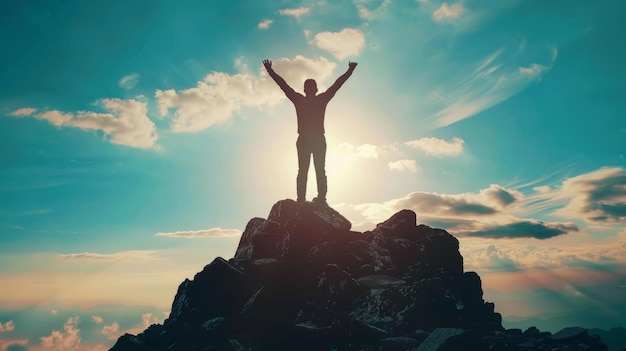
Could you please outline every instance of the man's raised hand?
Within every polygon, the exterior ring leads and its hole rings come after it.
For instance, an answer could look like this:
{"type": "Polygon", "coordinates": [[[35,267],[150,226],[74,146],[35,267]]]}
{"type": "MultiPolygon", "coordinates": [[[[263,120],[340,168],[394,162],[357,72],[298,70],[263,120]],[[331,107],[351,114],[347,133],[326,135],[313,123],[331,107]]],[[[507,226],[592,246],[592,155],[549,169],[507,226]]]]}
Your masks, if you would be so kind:
{"type": "Polygon", "coordinates": [[[349,68],[351,69],[355,69],[357,65],[357,62],[354,62],[350,61],[349,64],[349,68]]]}
{"type": "Polygon", "coordinates": [[[268,71],[270,70],[272,66],[272,62],[270,60],[266,59],[264,61],[263,59],[263,64],[268,71]]]}

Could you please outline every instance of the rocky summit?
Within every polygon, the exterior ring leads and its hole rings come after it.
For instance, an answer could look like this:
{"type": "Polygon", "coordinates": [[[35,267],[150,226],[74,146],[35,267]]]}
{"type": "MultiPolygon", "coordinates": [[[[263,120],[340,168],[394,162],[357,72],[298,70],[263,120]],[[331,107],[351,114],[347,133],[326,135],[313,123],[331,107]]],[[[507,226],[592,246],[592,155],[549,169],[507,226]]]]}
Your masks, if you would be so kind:
{"type": "Polygon", "coordinates": [[[170,314],[163,324],[154,324],[138,335],[125,334],[120,338],[110,351],[171,350],[175,351],[214,350],[244,351],[277,350],[379,350],[383,351],[488,350],[607,350],[598,337],[592,337],[583,328],[567,328],[557,333],[542,332],[534,328],[504,330],[500,314],[494,311],[494,303],[484,302],[480,277],[474,272],[464,272],[457,239],[444,230],[417,224],[416,214],[408,210],[400,211],[371,231],[361,232],[351,231],[351,223],[335,210],[308,202],[298,203],[292,200],[281,200],[273,206],[267,219],[253,218],[248,223],[233,258],[227,260],[218,257],[190,280],[181,283],[173,301],[170,314]]]}

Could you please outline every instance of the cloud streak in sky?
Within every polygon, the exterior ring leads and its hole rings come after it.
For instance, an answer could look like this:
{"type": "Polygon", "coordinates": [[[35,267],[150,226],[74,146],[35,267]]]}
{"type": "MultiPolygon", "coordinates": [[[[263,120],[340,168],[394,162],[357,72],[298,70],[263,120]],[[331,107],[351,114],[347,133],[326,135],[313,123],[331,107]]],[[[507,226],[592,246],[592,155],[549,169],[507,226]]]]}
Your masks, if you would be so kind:
{"type": "Polygon", "coordinates": [[[583,218],[587,223],[607,225],[626,222],[626,170],[620,167],[612,167],[598,170],[566,179],[557,187],[540,187],[538,192],[527,199],[529,211],[539,211],[547,209],[553,209],[553,214],[565,218],[583,218]]]}
{"type": "Polygon", "coordinates": [[[285,16],[289,16],[294,17],[298,20],[302,15],[306,14],[310,11],[310,7],[300,7],[298,8],[293,8],[283,9],[279,10],[280,15],[285,16]]]}
{"type": "Polygon", "coordinates": [[[464,141],[459,138],[454,138],[450,141],[445,140],[432,137],[424,137],[419,139],[405,142],[404,144],[410,147],[421,151],[430,156],[440,157],[443,156],[458,156],[462,154],[464,149],[463,147],[464,141]]]}
{"type": "Polygon", "coordinates": [[[471,117],[478,113],[502,102],[526,88],[530,84],[538,80],[551,69],[556,58],[556,48],[552,48],[551,62],[546,65],[531,63],[523,65],[513,63],[522,54],[524,45],[520,45],[514,49],[504,46],[484,58],[473,67],[465,69],[460,75],[456,75],[447,87],[437,90],[438,102],[444,106],[428,118],[438,127],[444,127],[471,117]]]}
{"type": "Polygon", "coordinates": [[[20,108],[12,112],[11,111],[11,116],[17,117],[21,117],[30,116],[36,112],[38,110],[37,109],[29,107],[23,107],[25,108],[20,108]]]}
{"type": "Polygon", "coordinates": [[[127,251],[124,251],[107,254],[94,253],[90,252],[79,253],[61,254],[57,256],[65,260],[72,260],[81,261],[85,260],[94,261],[123,261],[142,262],[158,260],[155,255],[158,251],[150,250],[131,250],[127,251]]]}
{"type": "Polygon", "coordinates": [[[129,90],[135,87],[139,80],[140,75],[136,73],[132,73],[125,76],[120,79],[119,83],[118,83],[120,87],[124,88],[125,90],[129,90]]]}
{"type": "Polygon", "coordinates": [[[192,231],[163,232],[156,233],[155,236],[165,237],[182,238],[210,238],[233,237],[239,236],[243,233],[239,230],[233,229],[211,228],[211,229],[192,231]]]}
{"type": "MultiPolygon", "coordinates": [[[[157,137],[155,124],[147,117],[147,104],[133,99],[119,99],[104,99],[97,102],[108,112],[104,113],[89,111],[79,111],[75,113],[68,113],[55,110],[50,110],[34,115],[37,119],[45,120],[58,127],[73,127],[85,130],[93,130],[102,132],[112,143],[139,148],[154,148],[157,137]]],[[[34,113],[34,108],[21,108],[12,113],[16,116],[23,116],[34,113]]]]}

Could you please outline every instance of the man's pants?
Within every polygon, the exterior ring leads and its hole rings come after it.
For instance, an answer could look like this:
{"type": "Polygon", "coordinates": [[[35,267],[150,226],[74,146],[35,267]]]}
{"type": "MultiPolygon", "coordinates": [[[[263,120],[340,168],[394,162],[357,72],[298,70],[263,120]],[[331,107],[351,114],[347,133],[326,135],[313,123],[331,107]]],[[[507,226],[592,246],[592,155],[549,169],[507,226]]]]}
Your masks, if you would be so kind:
{"type": "Polygon", "coordinates": [[[307,178],[310,162],[311,155],[312,153],[317,180],[318,200],[325,200],[327,191],[327,180],[325,172],[325,165],[326,143],[324,134],[300,134],[296,143],[298,155],[298,162],[299,168],[297,178],[297,195],[298,201],[304,201],[306,196],[306,190],[307,178]]]}

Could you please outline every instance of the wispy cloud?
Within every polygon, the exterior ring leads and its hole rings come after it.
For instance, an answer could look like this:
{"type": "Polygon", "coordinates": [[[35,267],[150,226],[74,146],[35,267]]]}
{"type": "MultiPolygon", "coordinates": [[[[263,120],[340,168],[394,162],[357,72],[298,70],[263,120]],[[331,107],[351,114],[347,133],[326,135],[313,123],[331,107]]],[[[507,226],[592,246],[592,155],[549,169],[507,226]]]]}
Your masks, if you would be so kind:
{"type": "Polygon", "coordinates": [[[272,21],[274,20],[266,19],[259,23],[257,27],[260,29],[269,29],[270,25],[274,22],[272,21]]]}
{"type": "Polygon", "coordinates": [[[119,82],[119,86],[126,90],[129,90],[135,87],[139,80],[140,75],[136,73],[132,73],[125,76],[121,78],[119,82]]]}
{"type": "Polygon", "coordinates": [[[59,257],[65,260],[75,260],[80,261],[84,260],[101,261],[124,261],[143,262],[157,260],[159,259],[154,255],[159,251],[149,250],[132,250],[128,251],[124,251],[106,254],[94,253],[88,252],[80,253],[60,254],[59,257]]]}
{"type": "Polygon", "coordinates": [[[107,136],[112,143],[139,148],[154,148],[157,137],[156,129],[154,123],[147,117],[147,104],[133,99],[124,100],[122,99],[104,99],[98,102],[109,113],[103,113],[88,111],[79,111],[75,113],[62,112],[57,110],[48,110],[34,116],[39,119],[44,120],[58,127],[64,127],[66,126],[78,128],[85,130],[94,130],[102,132],[107,136]]]}
{"type": "Polygon", "coordinates": [[[165,237],[182,238],[212,238],[231,237],[240,236],[242,232],[239,230],[233,229],[211,228],[211,229],[192,231],[163,232],[156,233],[155,236],[165,237]]]}
{"type": "Polygon", "coordinates": [[[441,6],[434,11],[432,17],[437,21],[441,21],[447,19],[454,19],[459,17],[463,13],[464,9],[463,5],[459,3],[451,5],[451,6],[444,2],[441,6]]]}
{"type": "Polygon", "coordinates": [[[379,2],[377,7],[373,8],[369,8],[365,6],[371,2],[370,0],[353,0],[355,5],[357,8],[360,17],[367,20],[371,20],[381,16],[383,14],[384,14],[387,8],[391,2],[391,0],[382,0],[379,2]]]}
{"type": "Polygon", "coordinates": [[[4,323],[0,322],[0,332],[2,332],[13,331],[15,328],[13,321],[14,320],[10,320],[4,323]]]}
{"type": "Polygon", "coordinates": [[[417,172],[417,165],[415,160],[404,159],[396,161],[390,162],[388,164],[389,169],[393,170],[413,172],[413,173],[417,172]]]}
{"type": "Polygon", "coordinates": [[[97,316],[95,315],[91,317],[93,322],[96,324],[100,324],[104,322],[103,318],[101,316],[97,316]]]}
{"type": "Polygon", "coordinates": [[[310,11],[310,7],[301,7],[297,8],[293,8],[283,9],[279,10],[280,15],[287,16],[291,16],[297,18],[295,19],[299,19],[302,15],[306,14],[310,11]]]}
{"type": "Polygon", "coordinates": [[[458,156],[462,154],[464,142],[461,138],[454,138],[449,141],[432,137],[425,137],[419,139],[405,142],[404,144],[418,150],[420,150],[430,156],[458,156]]]}
{"type": "Polygon", "coordinates": [[[454,79],[448,87],[437,90],[438,102],[444,106],[429,118],[434,121],[437,127],[443,127],[461,121],[502,102],[521,91],[533,82],[539,80],[552,66],[556,57],[553,50],[551,62],[547,65],[532,63],[521,65],[513,63],[523,51],[523,44],[515,48],[505,46],[488,55],[472,67],[465,69],[461,75],[454,75],[454,79]]]}
{"type": "MultiPolygon", "coordinates": [[[[155,94],[161,115],[166,116],[169,110],[176,110],[171,125],[172,132],[196,132],[230,120],[236,112],[245,106],[259,106],[276,104],[286,98],[283,93],[260,65],[260,72],[259,76],[246,73],[240,73],[232,75],[221,72],[213,72],[197,83],[197,87],[177,91],[172,89],[168,90],[157,90],[155,94]]],[[[311,59],[299,55],[292,59],[282,58],[273,61],[273,68],[295,89],[301,86],[307,78],[315,78],[319,83],[330,77],[336,65],[323,57],[311,59]]]]}
{"type": "Polygon", "coordinates": [[[527,198],[527,211],[539,211],[553,208],[553,214],[561,217],[575,219],[583,219],[590,223],[607,225],[626,222],[626,170],[620,167],[605,168],[565,179],[559,187],[539,187],[537,193],[527,198]]]}
{"type": "Polygon", "coordinates": [[[338,59],[342,60],[348,57],[361,55],[360,54],[365,46],[365,37],[362,31],[352,28],[345,28],[338,32],[323,32],[316,34],[313,41],[317,47],[330,53],[338,59]]]}
{"type": "Polygon", "coordinates": [[[20,108],[12,112],[11,111],[11,116],[20,117],[30,116],[37,111],[37,109],[29,107],[23,107],[25,108],[20,108]]]}
{"type": "Polygon", "coordinates": [[[6,217],[25,216],[32,216],[48,214],[49,213],[53,211],[50,209],[38,209],[36,210],[12,211],[0,210],[0,217],[6,217]]]}
{"type": "Polygon", "coordinates": [[[338,154],[344,158],[349,159],[377,159],[384,148],[376,145],[368,144],[363,144],[356,146],[348,142],[343,142],[339,144],[338,154]]]}

